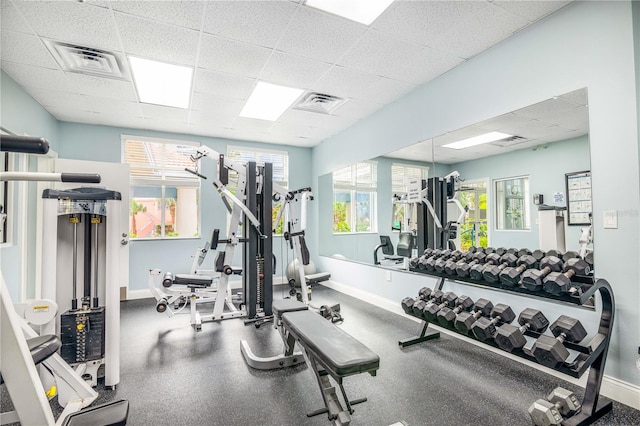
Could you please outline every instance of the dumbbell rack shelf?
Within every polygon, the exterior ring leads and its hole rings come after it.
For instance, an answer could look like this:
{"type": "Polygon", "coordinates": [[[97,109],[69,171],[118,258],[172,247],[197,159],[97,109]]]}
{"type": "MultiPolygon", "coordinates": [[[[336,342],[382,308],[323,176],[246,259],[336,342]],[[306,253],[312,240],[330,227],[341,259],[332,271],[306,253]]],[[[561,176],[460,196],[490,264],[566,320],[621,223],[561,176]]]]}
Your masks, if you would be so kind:
{"type": "MultiPolygon", "coordinates": [[[[564,346],[568,349],[578,352],[577,356],[572,362],[563,364],[555,370],[571,377],[580,378],[589,368],[589,375],[582,403],[582,410],[571,417],[564,419],[562,425],[569,426],[588,425],[593,423],[612,409],[612,401],[600,395],[600,389],[604,373],[605,363],[610,341],[614,316],[614,296],[610,284],[605,280],[584,276],[578,277],[574,276],[573,281],[582,283],[580,296],[554,295],[542,291],[534,292],[522,287],[511,287],[498,283],[449,276],[435,272],[416,270],[418,272],[438,277],[435,289],[441,290],[446,279],[462,283],[488,287],[519,293],[524,296],[530,295],[577,305],[584,305],[593,307],[593,298],[596,292],[600,292],[602,308],[598,331],[589,343],[581,345],[564,341],[564,346]]],[[[421,317],[409,314],[422,320],[420,336],[399,341],[400,347],[405,347],[440,337],[440,332],[429,328],[430,322],[421,317]]],[[[493,340],[483,341],[476,339],[473,333],[464,334],[457,330],[452,323],[446,325],[434,323],[438,326],[496,348],[500,348],[493,340]]],[[[527,347],[510,353],[514,355],[533,362],[538,362],[527,347]]],[[[537,338],[541,333],[526,331],[525,335],[537,338]]]]}

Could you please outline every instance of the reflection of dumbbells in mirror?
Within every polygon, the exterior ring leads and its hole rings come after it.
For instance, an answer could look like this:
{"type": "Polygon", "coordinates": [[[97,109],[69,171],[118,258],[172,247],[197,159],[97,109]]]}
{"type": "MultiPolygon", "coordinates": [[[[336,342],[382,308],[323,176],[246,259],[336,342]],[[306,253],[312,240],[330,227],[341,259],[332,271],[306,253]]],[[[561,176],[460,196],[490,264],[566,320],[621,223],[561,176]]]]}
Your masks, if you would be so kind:
{"type": "Polygon", "coordinates": [[[427,263],[427,269],[431,271],[435,271],[441,274],[444,270],[444,265],[449,261],[457,261],[467,254],[459,250],[452,251],[446,250],[441,256],[436,259],[430,259],[427,263]]]}
{"type": "Polygon", "coordinates": [[[457,315],[454,324],[456,329],[462,333],[466,334],[470,331],[472,326],[476,321],[479,318],[483,316],[489,316],[493,308],[492,302],[486,299],[481,298],[476,301],[473,308],[473,313],[464,311],[457,315]]]}
{"type": "Polygon", "coordinates": [[[472,257],[471,261],[466,262],[456,266],[455,272],[457,276],[463,278],[468,276],[471,268],[475,265],[480,264],[484,264],[487,255],[485,253],[477,251],[479,252],[474,253],[472,257]]]}
{"type": "Polygon", "coordinates": [[[508,286],[513,287],[517,286],[520,282],[522,273],[526,270],[529,269],[537,268],[538,262],[533,256],[528,254],[520,257],[517,262],[518,266],[514,267],[505,267],[499,274],[499,278],[501,283],[508,286]]]}
{"type": "Polygon", "coordinates": [[[577,413],[581,408],[581,403],[573,392],[557,386],[547,397],[547,399],[540,399],[536,401],[527,409],[535,426],[540,426],[562,425],[563,417],[570,417],[577,413]]]}
{"type": "Polygon", "coordinates": [[[571,278],[576,275],[588,275],[590,271],[590,266],[586,261],[580,258],[571,258],[565,262],[564,268],[562,273],[558,272],[549,273],[543,280],[543,290],[551,294],[558,295],[566,293],[570,295],[580,295],[580,287],[573,287],[571,283],[571,278]]]}
{"type": "Polygon", "coordinates": [[[470,310],[474,305],[473,300],[469,296],[463,295],[456,300],[455,304],[455,308],[451,308],[447,306],[443,307],[437,313],[437,320],[439,324],[446,327],[452,324],[455,319],[460,312],[470,310]]]}
{"type": "Polygon", "coordinates": [[[437,322],[437,314],[442,308],[447,307],[451,308],[455,306],[455,303],[458,297],[455,293],[451,292],[445,293],[440,301],[433,301],[427,304],[427,305],[423,310],[423,318],[430,322],[437,322]]]}
{"type": "Polygon", "coordinates": [[[555,256],[547,256],[540,261],[540,270],[532,269],[526,270],[522,275],[521,284],[530,291],[540,291],[543,287],[543,279],[549,274],[553,272],[561,272],[564,264],[561,259],[555,256]]]}
{"type": "Polygon", "coordinates": [[[516,316],[510,306],[503,304],[496,304],[490,314],[491,320],[487,317],[479,317],[471,327],[473,333],[478,340],[485,341],[494,338],[496,332],[496,325],[503,324],[509,324],[515,320],[516,316]]]}
{"type": "Polygon", "coordinates": [[[456,269],[461,265],[470,262],[472,262],[475,257],[485,257],[484,253],[480,251],[472,252],[467,251],[456,261],[451,260],[446,262],[444,266],[444,270],[443,272],[447,275],[453,276],[456,275],[456,269]]]}
{"type": "Polygon", "coordinates": [[[511,253],[507,253],[500,258],[500,264],[496,265],[489,265],[482,271],[482,275],[485,280],[489,282],[495,282],[499,281],[499,275],[501,271],[507,267],[512,267],[516,265],[518,259],[515,254],[511,253]]]}
{"type": "Polygon", "coordinates": [[[526,331],[532,331],[542,333],[548,328],[549,324],[548,320],[541,311],[530,308],[525,308],[518,317],[518,322],[521,326],[520,328],[510,324],[504,324],[497,328],[497,333],[495,336],[495,342],[500,348],[508,352],[520,349],[525,346],[526,342],[524,335],[526,331]]]}
{"type": "Polygon", "coordinates": [[[541,365],[551,368],[557,368],[563,364],[569,356],[569,353],[563,344],[565,341],[573,343],[578,343],[586,337],[587,333],[580,321],[570,317],[562,315],[549,327],[555,338],[544,334],[539,336],[531,348],[531,353],[541,365]]]}

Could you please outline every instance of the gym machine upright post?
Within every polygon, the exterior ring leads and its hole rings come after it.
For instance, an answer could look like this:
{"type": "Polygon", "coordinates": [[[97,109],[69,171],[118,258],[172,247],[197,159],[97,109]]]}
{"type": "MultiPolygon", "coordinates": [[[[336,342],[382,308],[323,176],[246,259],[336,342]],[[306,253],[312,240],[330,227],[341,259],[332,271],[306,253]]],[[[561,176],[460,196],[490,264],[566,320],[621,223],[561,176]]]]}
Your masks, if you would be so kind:
{"type": "MultiPolygon", "coordinates": [[[[54,332],[58,305],[55,300],[43,299],[26,304],[26,309],[23,314],[25,319],[19,317],[12,303],[4,278],[0,272],[0,328],[0,371],[15,408],[15,412],[3,412],[0,416],[0,423],[5,424],[19,421],[23,424],[63,425],[74,424],[101,424],[122,425],[126,424],[128,413],[128,401],[121,400],[86,409],[99,396],[81,376],[85,370],[73,369],[56,351],[65,344],[54,334],[38,335],[27,321],[40,326],[41,332],[52,327],[54,332]],[[47,397],[56,393],[57,388],[58,403],[65,408],[56,421],[47,397]],[[44,388],[45,382],[47,387],[53,385],[48,393],[44,388]],[[42,367],[39,376],[36,364],[42,367]]],[[[79,183],[100,183],[100,176],[94,174],[16,172],[1,172],[0,181],[43,181],[79,183]]],[[[46,154],[49,149],[48,141],[40,138],[1,135],[2,151],[33,154],[46,154]]],[[[117,359],[110,366],[119,370],[117,359]]],[[[97,297],[93,304],[99,303],[97,297]]]]}

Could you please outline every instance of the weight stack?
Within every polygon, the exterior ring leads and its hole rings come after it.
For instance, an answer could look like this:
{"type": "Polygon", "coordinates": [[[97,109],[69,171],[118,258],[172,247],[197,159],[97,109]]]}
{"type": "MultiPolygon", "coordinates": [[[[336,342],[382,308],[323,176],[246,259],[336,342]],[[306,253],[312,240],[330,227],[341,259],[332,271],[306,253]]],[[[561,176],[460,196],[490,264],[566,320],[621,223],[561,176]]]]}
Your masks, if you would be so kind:
{"type": "Polygon", "coordinates": [[[61,338],[62,342],[61,355],[66,362],[70,364],[102,359],[105,353],[105,307],[99,307],[86,310],[82,310],[68,311],[61,315],[61,338]]]}

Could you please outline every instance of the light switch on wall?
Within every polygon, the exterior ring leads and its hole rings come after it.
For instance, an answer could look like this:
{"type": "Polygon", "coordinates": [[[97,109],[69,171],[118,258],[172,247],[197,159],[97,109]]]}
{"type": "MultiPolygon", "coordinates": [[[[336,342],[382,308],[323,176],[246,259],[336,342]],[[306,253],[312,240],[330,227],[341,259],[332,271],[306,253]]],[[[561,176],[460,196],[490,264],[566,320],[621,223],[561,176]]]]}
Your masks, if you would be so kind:
{"type": "Polygon", "coordinates": [[[604,229],[617,229],[618,227],[618,219],[617,210],[607,210],[603,212],[603,225],[604,229]]]}

